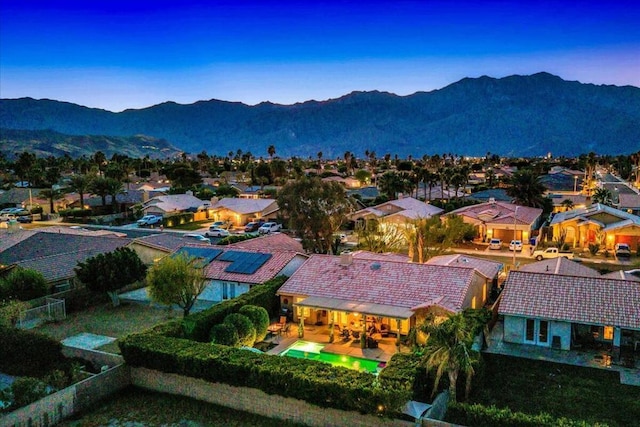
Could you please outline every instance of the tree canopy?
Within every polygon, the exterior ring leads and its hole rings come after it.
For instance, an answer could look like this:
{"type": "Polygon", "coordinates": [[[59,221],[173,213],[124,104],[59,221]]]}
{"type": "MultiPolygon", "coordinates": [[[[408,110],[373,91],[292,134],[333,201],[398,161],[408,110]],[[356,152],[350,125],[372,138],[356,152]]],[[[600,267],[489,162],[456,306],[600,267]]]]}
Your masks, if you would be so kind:
{"type": "Polygon", "coordinates": [[[0,281],[0,299],[7,299],[5,300],[15,299],[23,301],[27,301],[33,299],[46,295],[48,290],[46,280],[40,272],[34,270],[17,267],[10,274],[0,281]]]}
{"type": "Polygon", "coordinates": [[[78,279],[87,286],[87,288],[94,292],[105,292],[111,297],[113,305],[117,306],[119,302],[117,294],[118,290],[137,281],[144,279],[147,268],[142,262],[135,251],[129,248],[119,248],[114,251],[96,255],[83,262],[79,262],[75,269],[78,279]]]}
{"type": "Polygon", "coordinates": [[[150,269],[147,275],[148,292],[151,299],[161,304],[168,305],[176,305],[182,308],[184,317],[188,316],[199,295],[204,291],[206,284],[203,268],[199,265],[198,260],[184,255],[179,256],[165,257],[157,264],[150,269]]]}
{"type": "Polygon", "coordinates": [[[304,178],[287,184],[281,190],[277,199],[282,214],[289,219],[289,228],[296,231],[303,240],[305,248],[317,253],[328,253],[333,239],[333,234],[337,232],[346,219],[347,214],[353,211],[353,202],[346,197],[344,188],[340,184],[333,182],[324,182],[318,178],[304,178]]]}

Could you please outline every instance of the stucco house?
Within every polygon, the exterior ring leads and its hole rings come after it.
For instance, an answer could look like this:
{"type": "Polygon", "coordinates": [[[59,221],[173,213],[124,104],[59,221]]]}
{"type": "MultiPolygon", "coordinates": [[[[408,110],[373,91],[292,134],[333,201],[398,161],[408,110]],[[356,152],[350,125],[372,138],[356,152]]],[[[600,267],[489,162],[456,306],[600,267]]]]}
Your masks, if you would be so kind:
{"type": "Polygon", "coordinates": [[[474,268],[485,280],[485,284],[489,290],[490,295],[496,296],[499,276],[504,267],[503,263],[481,258],[477,258],[463,254],[448,254],[430,258],[426,263],[431,265],[452,266],[462,266],[474,268]]]}
{"type": "Polygon", "coordinates": [[[452,215],[456,215],[462,218],[464,222],[474,225],[478,232],[477,236],[485,242],[493,238],[497,238],[507,242],[513,239],[519,239],[526,243],[532,235],[532,232],[538,228],[542,220],[542,209],[523,206],[492,200],[488,202],[462,207],[444,215],[445,218],[452,215]]]}
{"type": "Polygon", "coordinates": [[[617,280],[600,277],[575,276],[519,271],[511,271],[505,283],[498,314],[504,316],[503,338],[504,342],[557,348],[564,350],[594,346],[610,346],[614,356],[619,356],[621,348],[637,350],[640,340],[640,287],[636,281],[617,280]]]}
{"type": "Polygon", "coordinates": [[[400,196],[398,199],[389,201],[375,206],[359,210],[352,214],[350,218],[355,221],[360,220],[383,219],[390,223],[403,224],[408,221],[420,218],[430,218],[431,216],[438,215],[444,210],[433,205],[423,202],[411,197],[406,197],[400,196]]]}
{"type": "Polygon", "coordinates": [[[283,250],[260,251],[241,249],[228,246],[221,247],[187,245],[180,248],[172,256],[184,254],[190,257],[201,258],[206,265],[205,270],[205,275],[207,282],[206,288],[198,299],[217,302],[234,298],[249,291],[251,287],[265,282],[280,275],[291,276],[303,264],[307,256],[298,252],[283,250]]]}
{"type": "Polygon", "coordinates": [[[215,220],[227,220],[236,226],[241,226],[253,220],[262,219],[275,219],[279,208],[275,199],[223,198],[215,201],[209,209],[215,220]]]}
{"type": "Polygon", "coordinates": [[[612,207],[600,204],[595,204],[588,207],[555,214],[550,224],[553,231],[553,238],[557,240],[560,236],[564,234],[564,241],[574,247],[586,248],[592,243],[598,243],[602,248],[613,249],[616,243],[628,243],[634,250],[640,242],[640,217],[612,207]]]}
{"type": "Polygon", "coordinates": [[[204,201],[190,194],[176,194],[172,195],[161,195],[151,198],[143,203],[142,210],[145,215],[150,214],[165,216],[172,214],[184,212],[190,209],[197,209],[209,204],[209,201],[204,201]]]}
{"type": "Polygon", "coordinates": [[[128,246],[136,252],[141,261],[147,265],[151,265],[158,261],[164,257],[170,255],[189,242],[179,233],[162,232],[141,237],[135,238],[128,246]]]}
{"type": "Polygon", "coordinates": [[[429,313],[440,315],[459,312],[467,308],[480,308],[486,302],[489,290],[485,278],[472,267],[464,266],[446,266],[357,258],[348,253],[338,256],[314,254],[285,282],[278,292],[282,307],[293,309],[294,321],[312,324],[333,324],[345,327],[351,324],[363,323],[364,318],[376,319],[379,325],[385,325],[393,333],[407,335],[411,327],[421,323],[429,313]]]}

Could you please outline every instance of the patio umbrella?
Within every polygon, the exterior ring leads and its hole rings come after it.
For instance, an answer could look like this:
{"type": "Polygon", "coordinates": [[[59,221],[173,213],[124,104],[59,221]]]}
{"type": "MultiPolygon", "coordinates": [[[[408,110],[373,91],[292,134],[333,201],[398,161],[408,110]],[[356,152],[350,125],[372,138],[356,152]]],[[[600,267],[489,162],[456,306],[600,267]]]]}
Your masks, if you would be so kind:
{"type": "Polygon", "coordinates": [[[426,403],[410,400],[404,406],[401,413],[414,417],[417,423],[419,420],[428,409],[432,407],[432,405],[426,403]]]}

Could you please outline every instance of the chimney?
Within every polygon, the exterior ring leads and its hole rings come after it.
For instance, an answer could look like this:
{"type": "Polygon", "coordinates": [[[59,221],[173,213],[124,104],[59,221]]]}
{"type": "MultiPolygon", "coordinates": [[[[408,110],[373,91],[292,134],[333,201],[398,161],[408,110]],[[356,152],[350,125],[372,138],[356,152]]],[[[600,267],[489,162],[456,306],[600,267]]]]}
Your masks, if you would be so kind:
{"type": "Polygon", "coordinates": [[[342,253],[340,256],[340,266],[346,267],[352,264],[353,262],[353,257],[352,253],[342,253]]]}

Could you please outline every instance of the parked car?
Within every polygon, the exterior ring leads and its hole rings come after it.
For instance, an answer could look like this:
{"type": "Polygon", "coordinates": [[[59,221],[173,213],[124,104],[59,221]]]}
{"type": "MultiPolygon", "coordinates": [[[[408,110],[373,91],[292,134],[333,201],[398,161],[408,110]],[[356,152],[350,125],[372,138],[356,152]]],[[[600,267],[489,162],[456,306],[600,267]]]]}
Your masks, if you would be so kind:
{"type": "Polygon", "coordinates": [[[631,257],[631,250],[630,246],[626,243],[617,243],[614,248],[615,250],[615,256],[618,258],[627,258],[631,257]]]}
{"type": "Polygon", "coordinates": [[[139,226],[147,226],[157,224],[162,222],[162,217],[160,216],[150,214],[142,217],[141,219],[137,220],[138,227],[139,226]]]}
{"type": "Polygon", "coordinates": [[[34,220],[33,219],[31,215],[22,215],[17,218],[17,221],[21,223],[30,223],[34,220]]]}
{"type": "Polygon", "coordinates": [[[493,238],[492,240],[491,238],[489,245],[489,249],[494,250],[500,250],[502,247],[502,243],[501,239],[493,238]]]}
{"type": "Polygon", "coordinates": [[[231,226],[231,222],[227,221],[216,221],[209,227],[220,228],[218,229],[228,230],[231,226]]]}
{"type": "Polygon", "coordinates": [[[569,259],[574,259],[574,254],[570,251],[562,251],[555,247],[551,247],[544,250],[537,250],[533,252],[532,257],[539,261],[545,259],[549,259],[561,257],[569,259]]]}
{"type": "Polygon", "coordinates": [[[226,237],[230,235],[229,231],[213,226],[208,227],[210,228],[204,234],[204,236],[209,237],[226,237]]]}
{"type": "Polygon", "coordinates": [[[512,251],[521,252],[523,248],[523,245],[521,240],[512,240],[509,245],[509,250],[512,251]]]}
{"type": "Polygon", "coordinates": [[[254,221],[247,223],[244,229],[245,232],[253,232],[257,231],[264,222],[265,221],[254,221]]]}
{"type": "Polygon", "coordinates": [[[5,221],[16,220],[17,216],[13,213],[2,213],[4,214],[0,214],[0,221],[5,221]]]}
{"type": "Polygon", "coordinates": [[[282,227],[281,224],[280,224],[273,222],[267,222],[265,223],[259,227],[258,232],[260,234],[268,234],[268,233],[280,231],[282,227]]]}
{"type": "Polygon", "coordinates": [[[210,244],[211,242],[208,238],[202,235],[193,233],[187,233],[182,237],[204,243],[210,244]]]}

